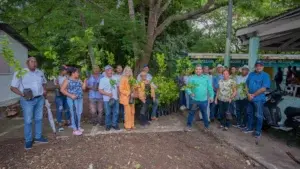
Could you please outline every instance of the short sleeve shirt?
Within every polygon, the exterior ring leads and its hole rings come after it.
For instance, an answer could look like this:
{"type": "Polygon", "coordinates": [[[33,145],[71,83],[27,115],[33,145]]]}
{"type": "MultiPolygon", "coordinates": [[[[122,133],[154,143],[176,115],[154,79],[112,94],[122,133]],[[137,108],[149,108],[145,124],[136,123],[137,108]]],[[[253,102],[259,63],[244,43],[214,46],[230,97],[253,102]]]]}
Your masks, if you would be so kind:
{"type": "Polygon", "coordinates": [[[221,74],[219,74],[213,77],[213,86],[214,90],[219,88],[219,81],[223,79],[223,75],[221,74]]]}
{"type": "MultiPolygon", "coordinates": [[[[100,77],[94,77],[93,75],[91,76],[90,77],[87,82],[88,87],[90,87],[97,86],[98,88],[101,79],[105,76],[101,75],[98,76],[100,77]]],[[[98,92],[100,91],[89,90],[89,98],[92,99],[101,99],[104,97],[98,92]]]]}
{"type": "MultiPolygon", "coordinates": [[[[103,90],[108,93],[112,93],[114,99],[117,100],[118,100],[118,89],[116,84],[112,86],[110,81],[113,80],[117,83],[117,79],[113,78],[115,77],[110,78],[106,77],[103,77],[100,81],[99,85],[99,89],[103,90]]],[[[103,101],[109,101],[110,99],[110,97],[105,95],[103,95],[103,101]]]]}
{"type": "Polygon", "coordinates": [[[57,78],[59,86],[62,86],[63,83],[66,78],[66,76],[58,76],[58,80],[57,78]]]}
{"type": "Polygon", "coordinates": [[[233,92],[233,88],[236,86],[236,82],[235,81],[231,79],[225,80],[221,79],[219,82],[219,88],[218,99],[221,101],[227,102],[230,98],[231,99],[233,92]]]}
{"type": "MultiPolygon", "coordinates": [[[[248,77],[246,83],[246,84],[248,88],[248,92],[251,94],[253,94],[260,89],[263,88],[269,89],[270,87],[270,77],[267,73],[263,72],[255,73],[257,72],[251,72],[248,77]]],[[[265,101],[266,99],[265,95],[266,94],[262,93],[261,94],[254,97],[253,100],[254,101],[265,101]]]]}
{"type": "Polygon", "coordinates": [[[23,90],[27,88],[31,89],[34,97],[43,95],[44,90],[43,88],[43,84],[46,84],[47,82],[43,72],[41,70],[37,69],[35,71],[31,71],[27,68],[24,69],[27,71],[25,75],[23,77],[19,78],[17,76],[18,71],[14,73],[13,78],[11,84],[12,87],[16,87],[17,88],[22,92],[23,92],[23,90]]]}

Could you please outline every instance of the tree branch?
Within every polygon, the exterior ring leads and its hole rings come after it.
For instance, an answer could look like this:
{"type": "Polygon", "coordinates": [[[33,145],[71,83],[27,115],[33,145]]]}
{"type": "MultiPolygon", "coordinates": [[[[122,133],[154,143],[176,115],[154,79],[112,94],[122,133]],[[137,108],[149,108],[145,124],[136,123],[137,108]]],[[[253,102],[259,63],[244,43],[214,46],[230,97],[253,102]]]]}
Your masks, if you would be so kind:
{"type": "Polygon", "coordinates": [[[159,18],[162,14],[169,6],[172,1],[173,0],[168,0],[161,8],[158,14],[158,16],[159,18]]]}
{"type": "Polygon", "coordinates": [[[215,3],[215,0],[208,0],[208,1],[202,8],[192,11],[181,14],[175,14],[170,16],[166,19],[156,28],[155,32],[155,36],[157,36],[161,34],[165,28],[175,21],[182,21],[191,19],[195,19],[196,16],[199,17],[202,15],[209,13],[219,8],[227,5],[227,2],[219,3],[215,3]]]}

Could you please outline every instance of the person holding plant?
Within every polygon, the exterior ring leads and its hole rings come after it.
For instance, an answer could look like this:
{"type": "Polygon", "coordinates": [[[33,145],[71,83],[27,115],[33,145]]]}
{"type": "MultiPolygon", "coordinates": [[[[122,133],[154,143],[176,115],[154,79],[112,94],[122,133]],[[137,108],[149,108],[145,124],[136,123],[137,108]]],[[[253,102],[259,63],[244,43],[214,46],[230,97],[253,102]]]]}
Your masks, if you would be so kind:
{"type": "Polygon", "coordinates": [[[117,81],[118,80],[113,77],[113,69],[110,65],[106,65],[108,66],[105,66],[105,72],[106,76],[100,80],[99,89],[100,94],[102,94],[104,103],[105,117],[106,131],[112,130],[110,129],[113,128],[116,130],[120,130],[118,123],[119,111],[119,103],[118,92],[117,81]]]}
{"type": "Polygon", "coordinates": [[[78,68],[74,67],[68,67],[69,78],[64,81],[60,90],[63,94],[67,96],[67,102],[70,109],[71,118],[71,122],[73,130],[73,135],[81,135],[84,130],[81,126],[80,122],[81,120],[81,115],[83,111],[83,92],[86,88],[86,79],[83,83],[80,79],[80,71],[78,68]]]}
{"type": "Polygon", "coordinates": [[[224,129],[224,131],[227,131],[229,127],[230,124],[229,123],[232,117],[232,116],[229,110],[230,106],[230,104],[235,97],[236,95],[236,82],[230,78],[229,69],[228,71],[227,69],[223,71],[223,75],[224,79],[221,79],[219,82],[217,93],[217,95],[215,99],[215,104],[217,105],[218,103],[220,110],[221,124],[220,128],[224,129]]]}
{"type": "Polygon", "coordinates": [[[94,66],[93,69],[93,74],[89,77],[87,81],[87,85],[86,85],[89,91],[89,105],[91,116],[91,121],[94,126],[98,124],[101,125],[102,125],[104,121],[102,120],[104,117],[103,102],[103,98],[102,94],[100,94],[98,90],[100,79],[104,76],[100,74],[100,70],[99,66],[94,66]]]}
{"type": "Polygon", "coordinates": [[[62,115],[65,110],[65,115],[66,123],[69,127],[70,123],[70,114],[68,105],[66,96],[61,93],[60,90],[61,87],[64,81],[67,77],[67,66],[63,65],[60,69],[61,70],[59,75],[55,83],[56,85],[55,94],[56,112],[56,116],[59,127],[58,126],[58,131],[60,132],[64,131],[63,125],[62,122],[62,115]]]}
{"type": "Polygon", "coordinates": [[[124,69],[123,75],[122,75],[119,88],[120,93],[119,98],[120,96],[120,102],[124,107],[125,113],[125,117],[124,126],[126,130],[130,130],[135,128],[134,125],[135,106],[134,102],[134,98],[137,97],[137,92],[136,94],[135,90],[138,84],[136,80],[133,77],[132,69],[128,66],[127,65],[124,69]]]}
{"type": "Polygon", "coordinates": [[[212,86],[211,81],[210,81],[208,76],[203,74],[202,66],[201,65],[197,65],[195,69],[195,75],[194,75],[189,78],[187,87],[186,92],[191,98],[191,108],[188,115],[187,124],[185,131],[191,131],[192,124],[197,107],[199,107],[201,112],[205,128],[208,129],[209,125],[209,124],[207,112],[208,99],[210,103],[213,101],[214,95],[212,86]]]}
{"type": "Polygon", "coordinates": [[[48,143],[48,140],[42,136],[43,119],[43,108],[46,94],[46,90],[45,86],[47,81],[46,80],[44,74],[41,70],[37,69],[37,62],[35,57],[29,57],[26,62],[28,68],[24,69],[26,73],[19,78],[19,72],[15,72],[11,84],[11,88],[10,86],[11,91],[20,96],[21,96],[20,101],[21,106],[23,111],[24,121],[24,126],[25,148],[26,150],[31,149],[33,144],[32,135],[32,120],[34,117],[35,125],[35,136],[34,143],[48,143]]]}
{"type": "MultiPolygon", "coordinates": [[[[120,82],[122,75],[123,69],[121,65],[117,65],[116,70],[115,68],[116,72],[117,73],[113,74],[114,78],[118,79],[117,80],[117,85],[119,89],[120,82]]],[[[118,120],[118,122],[123,122],[124,120],[124,107],[121,103],[119,106],[119,116],[120,116],[118,120]]]]}
{"type": "Polygon", "coordinates": [[[249,69],[250,68],[246,65],[245,64],[242,68],[242,72],[241,75],[237,76],[236,81],[237,86],[236,105],[236,118],[237,124],[233,127],[237,127],[243,129],[246,127],[247,121],[247,106],[248,104],[246,86],[246,81],[248,77],[249,69]]]}
{"type": "Polygon", "coordinates": [[[152,109],[151,118],[153,120],[158,120],[156,117],[156,110],[158,105],[154,102],[156,101],[155,88],[154,84],[148,81],[147,76],[147,72],[144,72],[144,71],[140,73],[141,81],[139,89],[139,99],[140,99],[142,103],[142,107],[140,113],[140,121],[142,126],[148,125],[150,124],[147,118],[146,113],[151,103],[153,105],[152,109]]]}

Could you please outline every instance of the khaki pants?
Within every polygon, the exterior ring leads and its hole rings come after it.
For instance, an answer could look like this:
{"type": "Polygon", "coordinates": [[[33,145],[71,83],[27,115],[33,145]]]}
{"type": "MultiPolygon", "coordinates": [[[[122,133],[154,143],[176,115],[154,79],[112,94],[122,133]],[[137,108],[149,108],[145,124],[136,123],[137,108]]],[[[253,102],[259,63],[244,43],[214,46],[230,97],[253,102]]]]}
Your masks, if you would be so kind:
{"type": "Polygon", "coordinates": [[[89,102],[89,106],[91,115],[92,115],[91,119],[92,123],[96,123],[95,124],[99,123],[101,124],[104,114],[103,107],[103,100],[101,99],[90,99],[89,102]]]}
{"type": "Polygon", "coordinates": [[[134,123],[135,109],[135,105],[133,104],[127,104],[129,105],[124,105],[125,115],[125,121],[124,126],[127,130],[128,129],[134,128],[134,123]]]}

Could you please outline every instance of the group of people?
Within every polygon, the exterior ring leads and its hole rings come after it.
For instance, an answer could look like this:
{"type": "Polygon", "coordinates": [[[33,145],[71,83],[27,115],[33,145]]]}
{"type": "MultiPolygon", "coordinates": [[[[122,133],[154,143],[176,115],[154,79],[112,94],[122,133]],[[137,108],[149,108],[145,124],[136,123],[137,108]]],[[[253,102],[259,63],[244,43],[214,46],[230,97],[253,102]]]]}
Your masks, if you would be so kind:
{"type": "MultiPolygon", "coordinates": [[[[158,105],[158,100],[155,93],[157,87],[151,81],[153,77],[149,73],[149,67],[145,64],[143,69],[136,79],[133,77],[133,73],[131,68],[127,66],[123,69],[119,64],[115,69],[109,65],[105,66],[103,73],[98,66],[93,66],[93,74],[85,80],[80,80],[80,68],[73,66],[67,66],[63,65],[60,69],[60,73],[55,82],[56,88],[55,92],[56,114],[57,121],[59,125],[58,131],[63,132],[65,124],[73,129],[73,135],[81,135],[84,131],[80,123],[83,110],[83,103],[84,91],[88,91],[89,103],[89,108],[91,115],[91,122],[95,125],[105,125],[107,131],[112,129],[120,130],[118,123],[124,121],[124,128],[127,130],[135,129],[134,123],[135,111],[135,100],[139,100],[142,104],[140,114],[140,122],[142,126],[149,125],[151,120],[159,120],[156,116],[156,112],[158,105]],[[149,118],[147,113],[151,106],[152,111],[149,118]],[[63,115],[65,119],[63,122],[63,115]]],[[[46,86],[47,82],[43,72],[37,68],[37,62],[35,57],[29,57],[26,63],[27,67],[23,76],[19,76],[19,72],[15,72],[11,85],[11,91],[20,96],[20,101],[23,112],[24,122],[25,149],[30,149],[34,143],[46,143],[49,141],[42,136],[42,127],[43,107],[47,93],[46,86]],[[35,127],[35,136],[33,140],[32,136],[32,119],[34,119],[35,127]]]]}
{"type": "MultiPolygon", "coordinates": [[[[115,69],[109,65],[105,66],[103,73],[98,66],[93,66],[93,73],[86,80],[80,80],[80,69],[76,67],[63,65],[60,69],[60,73],[55,82],[56,88],[55,92],[56,114],[56,118],[59,125],[58,131],[62,132],[65,125],[71,127],[74,135],[81,135],[84,131],[80,123],[83,110],[83,103],[84,91],[88,91],[89,105],[89,110],[91,114],[91,121],[93,125],[104,125],[107,131],[112,129],[119,130],[119,123],[124,121],[124,127],[127,131],[135,129],[135,99],[141,102],[140,116],[139,120],[142,126],[149,125],[151,120],[158,120],[157,117],[158,98],[156,92],[157,87],[152,81],[152,77],[149,73],[149,68],[146,64],[140,73],[135,79],[131,68],[127,66],[123,69],[119,64],[115,69]]],[[[195,112],[200,109],[205,128],[209,129],[209,124],[217,118],[220,122],[220,128],[227,131],[231,124],[232,115],[236,115],[236,127],[240,128],[246,133],[255,132],[255,136],[259,137],[261,133],[263,117],[263,105],[265,102],[265,96],[264,92],[270,87],[270,78],[268,74],[263,71],[265,64],[261,61],[255,62],[255,71],[249,73],[249,69],[246,65],[239,69],[231,66],[230,70],[219,64],[216,68],[216,74],[213,74],[209,67],[203,67],[200,65],[196,65],[194,75],[185,75],[179,78],[179,85],[187,85],[186,91],[180,91],[180,104],[186,106],[189,110],[186,131],[190,131],[193,123],[195,112]]],[[[47,94],[46,85],[47,81],[43,72],[37,68],[37,61],[33,56],[27,59],[27,67],[23,76],[19,76],[18,72],[15,72],[11,85],[11,91],[22,97],[20,101],[23,112],[24,122],[25,149],[32,148],[33,143],[46,143],[49,141],[42,136],[42,127],[43,107],[47,94]],[[32,133],[32,119],[34,119],[35,127],[35,135],[33,140],[32,133]]]]}
{"type": "MultiPolygon", "coordinates": [[[[285,83],[286,86],[293,85],[299,85],[300,83],[300,73],[299,69],[298,71],[296,66],[288,66],[286,74],[285,83]]],[[[280,91],[282,91],[281,85],[284,79],[284,73],[281,67],[278,67],[277,73],[276,74],[274,80],[276,84],[276,89],[280,91]]]]}
{"type": "Polygon", "coordinates": [[[220,128],[227,131],[230,126],[238,127],[245,133],[254,133],[255,137],[261,137],[263,118],[263,106],[266,100],[265,91],[270,88],[270,78],[268,74],[263,71],[264,67],[264,63],[259,60],[255,64],[255,69],[253,72],[249,72],[249,68],[245,65],[240,68],[234,67],[226,68],[219,64],[216,68],[216,72],[214,75],[208,66],[204,67],[200,65],[196,66],[194,75],[183,75],[179,81],[190,87],[185,91],[181,91],[180,98],[180,102],[183,108],[187,108],[189,111],[187,122],[187,126],[185,130],[190,132],[195,113],[198,109],[200,110],[203,122],[206,130],[209,129],[210,122],[214,122],[215,119],[218,119],[220,123],[220,128]],[[234,115],[236,120],[236,125],[231,125],[231,124],[234,115]]]}

